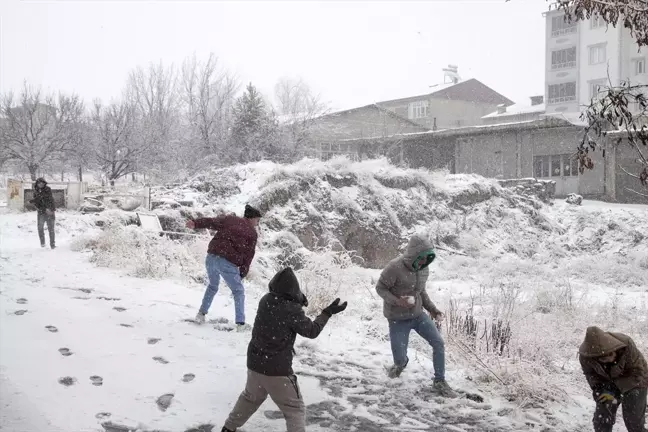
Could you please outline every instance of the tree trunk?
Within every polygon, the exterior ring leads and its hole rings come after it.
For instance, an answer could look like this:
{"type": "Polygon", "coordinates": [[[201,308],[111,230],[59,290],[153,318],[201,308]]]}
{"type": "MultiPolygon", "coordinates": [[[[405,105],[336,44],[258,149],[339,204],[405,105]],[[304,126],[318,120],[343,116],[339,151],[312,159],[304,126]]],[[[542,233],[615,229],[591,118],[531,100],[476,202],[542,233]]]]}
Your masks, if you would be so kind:
{"type": "Polygon", "coordinates": [[[115,181],[114,179],[110,179],[110,184],[113,189],[115,185],[115,181]]]}
{"type": "Polygon", "coordinates": [[[64,182],[65,181],[64,176],[65,172],[66,171],[62,170],[61,175],[61,182],[64,182]]]}
{"type": "Polygon", "coordinates": [[[84,167],[80,166],[78,168],[78,181],[81,182],[83,181],[83,168],[84,167]]]}
{"type": "Polygon", "coordinates": [[[132,173],[132,181],[134,182],[136,181],[136,177],[135,173],[132,173]]]}
{"type": "Polygon", "coordinates": [[[31,180],[35,182],[37,178],[38,165],[34,165],[30,164],[28,166],[29,173],[30,171],[31,180]]]}

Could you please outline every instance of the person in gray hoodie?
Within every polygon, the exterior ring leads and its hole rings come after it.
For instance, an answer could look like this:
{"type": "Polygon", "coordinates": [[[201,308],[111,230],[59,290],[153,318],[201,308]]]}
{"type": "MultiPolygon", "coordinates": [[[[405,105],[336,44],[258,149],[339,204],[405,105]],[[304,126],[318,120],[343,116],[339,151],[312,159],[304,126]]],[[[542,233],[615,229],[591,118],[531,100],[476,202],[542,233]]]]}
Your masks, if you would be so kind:
{"type": "Polygon", "coordinates": [[[394,364],[389,370],[389,378],[399,377],[409,362],[407,352],[410,332],[414,330],[433,347],[434,382],[433,387],[443,395],[449,397],[458,396],[445,381],[445,354],[444,341],[435,323],[432,318],[440,322],[444,316],[431,300],[426,291],[426,285],[429,274],[429,266],[436,257],[432,244],[424,236],[416,235],[410,239],[404,254],[389,262],[382,272],[376,287],[376,291],[384,301],[383,312],[389,323],[389,331],[394,364]]]}

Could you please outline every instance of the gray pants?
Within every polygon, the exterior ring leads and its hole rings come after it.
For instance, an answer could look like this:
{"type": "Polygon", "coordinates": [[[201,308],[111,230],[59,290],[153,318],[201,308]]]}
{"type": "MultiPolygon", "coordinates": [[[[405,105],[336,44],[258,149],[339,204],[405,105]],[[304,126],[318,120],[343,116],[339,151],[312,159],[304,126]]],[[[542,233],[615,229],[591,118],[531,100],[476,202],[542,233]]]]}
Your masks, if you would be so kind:
{"type": "Polygon", "coordinates": [[[43,246],[47,243],[45,241],[44,226],[46,222],[48,227],[50,246],[55,247],[55,214],[48,215],[45,213],[41,214],[39,211],[38,215],[37,222],[38,233],[41,245],[43,246]]]}
{"type": "Polygon", "coordinates": [[[247,383],[225,424],[226,429],[234,431],[243,426],[269,396],[282,412],[286,421],[287,432],[305,432],[305,407],[295,374],[291,376],[267,376],[248,369],[247,383]]]}
{"type": "Polygon", "coordinates": [[[616,414],[620,403],[622,409],[624,422],[628,432],[648,432],[645,426],[645,418],[648,388],[636,388],[621,395],[619,404],[603,404],[597,403],[593,421],[595,432],[612,432],[616,419],[616,414]]]}

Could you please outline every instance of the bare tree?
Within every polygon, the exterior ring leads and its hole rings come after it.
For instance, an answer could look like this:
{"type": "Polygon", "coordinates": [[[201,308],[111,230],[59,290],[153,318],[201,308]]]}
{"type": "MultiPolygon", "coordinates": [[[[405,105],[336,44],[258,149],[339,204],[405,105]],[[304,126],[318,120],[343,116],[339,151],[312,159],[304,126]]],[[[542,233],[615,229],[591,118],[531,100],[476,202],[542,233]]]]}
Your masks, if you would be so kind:
{"type": "Polygon", "coordinates": [[[96,100],[91,118],[91,123],[95,135],[94,146],[95,159],[113,187],[115,180],[135,171],[138,160],[146,154],[150,146],[150,142],[137,135],[136,124],[136,109],[128,100],[108,106],[103,106],[96,100]]]}
{"type": "MultiPolygon", "coordinates": [[[[628,143],[636,156],[636,162],[640,168],[635,172],[630,172],[621,167],[630,176],[638,179],[645,191],[631,190],[638,194],[648,197],[648,102],[648,85],[633,83],[629,81],[622,81],[618,83],[609,82],[610,85],[599,92],[580,117],[587,122],[586,132],[578,148],[578,154],[582,172],[584,168],[592,169],[594,165],[588,153],[601,148],[605,156],[605,150],[602,144],[611,134],[616,136],[613,141],[617,145],[628,143]]],[[[640,48],[648,45],[648,0],[560,0],[555,7],[564,11],[566,20],[571,21],[588,19],[597,15],[608,24],[614,26],[621,25],[628,30],[640,48]]]]}
{"type": "Polygon", "coordinates": [[[74,138],[81,124],[84,110],[83,103],[77,95],[67,96],[60,93],[57,98],[51,95],[43,96],[40,90],[34,90],[25,83],[18,105],[14,105],[13,93],[9,93],[3,96],[0,108],[0,113],[3,117],[0,122],[0,139],[4,149],[5,157],[18,160],[29,170],[32,180],[36,179],[40,168],[78,145],[78,141],[74,138]]]}
{"type": "Polygon", "coordinates": [[[220,67],[218,59],[212,52],[206,62],[201,62],[197,60],[195,55],[184,60],[182,68],[182,89],[189,129],[188,138],[191,142],[187,144],[196,149],[201,156],[220,153],[227,142],[232,119],[232,108],[240,85],[235,76],[220,67]]]}
{"type": "Polygon", "coordinates": [[[183,159],[183,153],[178,136],[180,115],[179,110],[178,83],[177,74],[173,65],[166,67],[161,63],[149,65],[147,69],[139,67],[130,72],[126,93],[126,97],[136,111],[134,128],[137,130],[137,134],[144,144],[142,148],[156,148],[151,154],[145,159],[149,166],[160,173],[169,172],[176,168],[176,162],[183,159]]]}
{"type": "Polygon", "coordinates": [[[279,80],[275,86],[275,95],[279,116],[279,120],[283,134],[283,140],[291,157],[299,156],[310,139],[310,133],[315,119],[330,111],[328,107],[321,99],[320,95],[314,94],[309,85],[300,78],[292,78],[284,77],[279,80]]]}

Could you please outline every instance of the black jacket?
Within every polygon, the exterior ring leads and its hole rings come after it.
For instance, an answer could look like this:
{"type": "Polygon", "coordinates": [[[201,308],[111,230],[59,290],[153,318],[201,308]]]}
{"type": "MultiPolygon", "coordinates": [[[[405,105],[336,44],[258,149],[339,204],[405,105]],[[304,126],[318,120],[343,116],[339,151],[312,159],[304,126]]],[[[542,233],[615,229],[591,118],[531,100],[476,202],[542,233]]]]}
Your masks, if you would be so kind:
{"type": "Polygon", "coordinates": [[[320,314],[314,321],[308,318],[304,313],[303,306],[307,305],[307,301],[291,268],[285,268],[274,276],[269,285],[270,292],[263,297],[260,301],[252,332],[252,337],[248,347],[247,365],[250,370],[269,376],[289,376],[293,374],[292,365],[294,351],[293,349],[297,334],[307,338],[314,339],[319,335],[331,316],[324,313],[320,314]]]}
{"type": "Polygon", "coordinates": [[[51,188],[47,186],[47,182],[42,178],[36,179],[33,189],[33,199],[29,201],[35,205],[39,214],[45,214],[47,210],[55,211],[55,205],[51,188]],[[46,185],[42,188],[37,188],[36,185],[38,182],[42,182],[46,185]]]}

